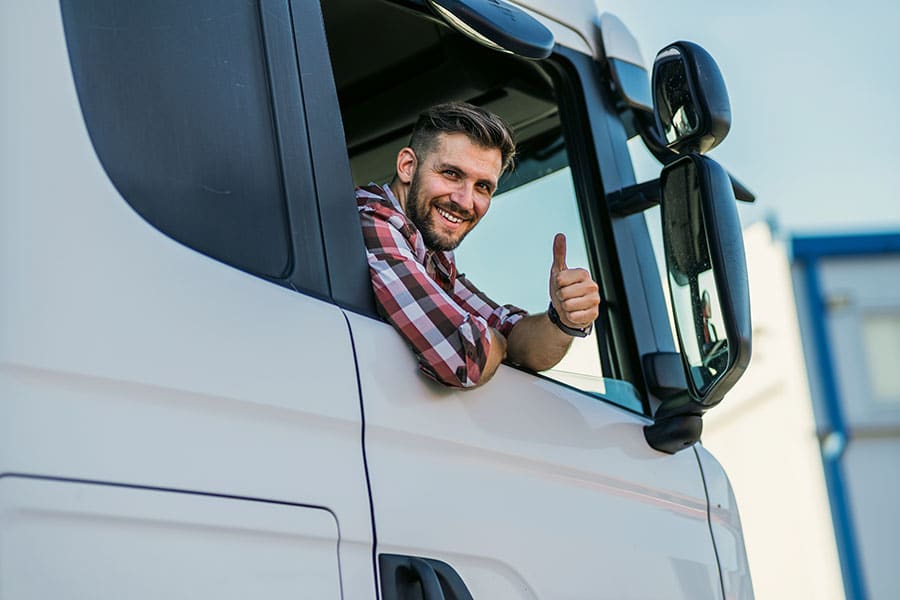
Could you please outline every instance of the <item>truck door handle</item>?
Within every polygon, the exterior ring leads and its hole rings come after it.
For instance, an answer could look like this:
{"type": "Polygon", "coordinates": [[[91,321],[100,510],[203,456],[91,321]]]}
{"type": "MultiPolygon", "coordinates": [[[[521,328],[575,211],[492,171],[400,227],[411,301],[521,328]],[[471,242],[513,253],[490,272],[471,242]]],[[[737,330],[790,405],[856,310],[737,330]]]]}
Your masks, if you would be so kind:
{"type": "Polygon", "coordinates": [[[418,578],[421,584],[423,593],[423,600],[446,600],[436,573],[433,567],[423,559],[416,557],[410,557],[409,562],[410,566],[418,578]]]}
{"type": "Polygon", "coordinates": [[[429,558],[390,554],[379,554],[379,561],[381,580],[382,600],[402,600],[416,598],[423,600],[473,600],[471,595],[462,579],[450,565],[444,562],[429,558]],[[421,589],[421,596],[417,595],[421,589]]]}

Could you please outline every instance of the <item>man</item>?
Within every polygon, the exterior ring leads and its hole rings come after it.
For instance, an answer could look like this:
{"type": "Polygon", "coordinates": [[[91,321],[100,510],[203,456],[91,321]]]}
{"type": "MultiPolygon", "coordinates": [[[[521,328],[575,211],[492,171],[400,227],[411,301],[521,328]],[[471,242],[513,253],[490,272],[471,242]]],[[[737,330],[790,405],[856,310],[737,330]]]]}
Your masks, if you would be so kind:
{"type": "Polygon", "coordinates": [[[537,371],[551,368],[565,355],[573,336],[586,336],[599,312],[599,288],[585,269],[569,269],[565,262],[565,237],[558,233],[553,242],[549,287],[550,305],[546,314],[530,315],[512,305],[498,306],[457,271],[452,252],[486,214],[502,173],[510,167],[516,149],[509,126],[499,117],[465,102],[436,105],[420,116],[408,145],[397,154],[395,177],[388,186],[369,185],[355,190],[378,309],[414,349],[422,371],[443,384],[464,389],[487,383],[503,360],[537,371]]]}

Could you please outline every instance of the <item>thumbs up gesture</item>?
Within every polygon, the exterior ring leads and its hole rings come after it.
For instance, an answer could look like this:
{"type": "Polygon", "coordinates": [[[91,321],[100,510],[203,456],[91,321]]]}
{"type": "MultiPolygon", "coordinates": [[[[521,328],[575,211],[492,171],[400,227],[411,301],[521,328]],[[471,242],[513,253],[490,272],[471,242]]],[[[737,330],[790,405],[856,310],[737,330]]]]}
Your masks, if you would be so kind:
{"type": "Polygon", "coordinates": [[[599,314],[600,295],[598,286],[586,269],[580,268],[569,269],[566,263],[566,236],[559,232],[555,237],[553,243],[553,261],[550,272],[549,288],[550,298],[559,315],[562,322],[567,326],[579,329],[585,328],[592,324],[599,314]]]}

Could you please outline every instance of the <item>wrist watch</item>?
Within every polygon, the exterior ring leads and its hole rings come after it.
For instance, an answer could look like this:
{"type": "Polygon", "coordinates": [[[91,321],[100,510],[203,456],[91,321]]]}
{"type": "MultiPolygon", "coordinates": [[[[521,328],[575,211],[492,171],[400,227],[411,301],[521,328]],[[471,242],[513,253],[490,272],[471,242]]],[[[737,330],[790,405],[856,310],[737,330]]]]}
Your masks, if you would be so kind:
{"type": "Polygon", "coordinates": [[[565,325],[561,320],[557,311],[551,302],[549,305],[547,312],[550,321],[566,334],[575,337],[587,337],[591,332],[593,327],[593,323],[584,328],[575,328],[565,325]]]}

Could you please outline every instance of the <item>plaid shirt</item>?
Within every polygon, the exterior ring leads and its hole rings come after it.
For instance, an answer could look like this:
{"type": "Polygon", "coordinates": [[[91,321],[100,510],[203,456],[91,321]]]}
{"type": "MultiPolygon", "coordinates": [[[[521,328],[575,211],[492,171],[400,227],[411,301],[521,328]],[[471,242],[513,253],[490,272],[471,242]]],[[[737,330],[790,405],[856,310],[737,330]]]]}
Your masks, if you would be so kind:
{"type": "Polygon", "coordinates": [[[511,305],[499,306],[487,297],[462,275],[458,275],[452,252],[427,250],[417,228],[406,216],[388,185],[380,186],[370,184],[355,191],[373,287],[379,310],[413,348],[423,372],[439,382],[456,387],[471,387],[479,383],[490,349],[489,326],[508,336],[513,326],[528,313],[511,305]]]}

